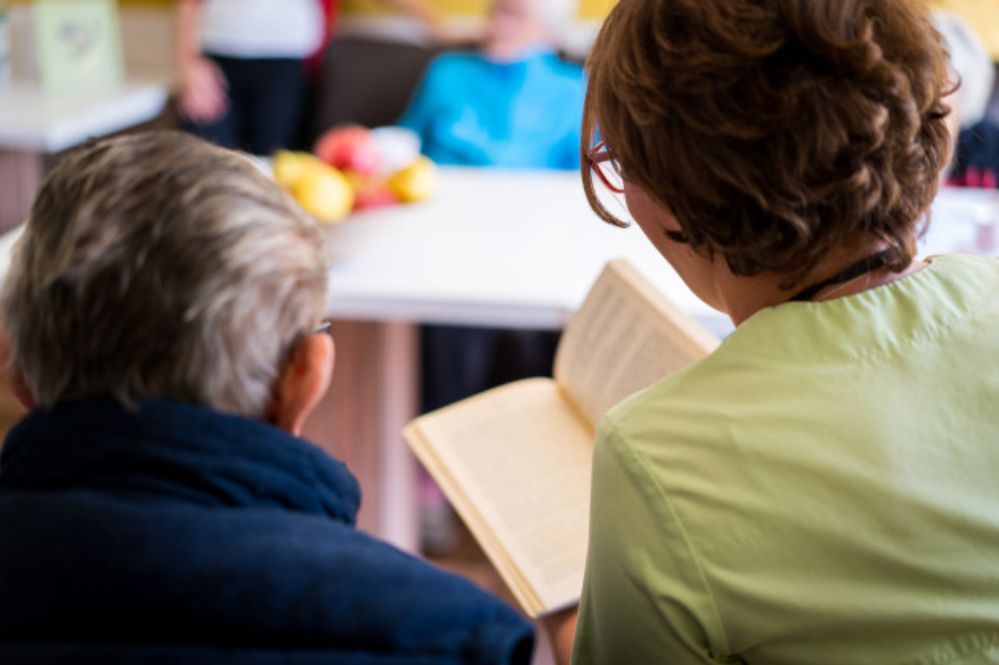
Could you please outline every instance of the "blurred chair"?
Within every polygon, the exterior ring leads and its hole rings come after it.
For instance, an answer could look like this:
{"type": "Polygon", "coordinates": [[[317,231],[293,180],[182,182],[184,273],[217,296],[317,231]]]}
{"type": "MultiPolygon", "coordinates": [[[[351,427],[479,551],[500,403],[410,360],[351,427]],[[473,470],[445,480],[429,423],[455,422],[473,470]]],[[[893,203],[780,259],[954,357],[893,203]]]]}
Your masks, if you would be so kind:
{"type": "Polygon", "coordinates": [[[326,53],[324,74],[320,84],[311,125],[312,139],[318,137],[323,131],[338,124],[353,123],[373,127],[393,124],[405,109],[428,64],[443,49],[439,48],[372,38],[344,37],[334,39],[326,53]]]}

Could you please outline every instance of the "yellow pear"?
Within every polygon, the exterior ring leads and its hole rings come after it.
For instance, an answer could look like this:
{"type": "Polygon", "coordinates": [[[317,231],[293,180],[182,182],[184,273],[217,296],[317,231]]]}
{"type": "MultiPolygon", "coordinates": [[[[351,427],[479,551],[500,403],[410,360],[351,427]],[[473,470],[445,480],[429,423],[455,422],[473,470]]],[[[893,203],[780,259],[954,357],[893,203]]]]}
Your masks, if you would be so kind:
{"type": "Polygon", "coordinates": [[[311,165],[291,186],[291,193],[303,208],[322,222],[334,222],[343,218],[351,211],[354,201],[354,192],[347,178],[339,171],[318,161],[318,165],[311,165]]]}
{"type": "Polygon", "coordinates": [[[433,196],[436,191],[438,178],[437,168],[434,162],[425,156],[420,156],[414,162],[393,174],[387,181],[387,186],[402,202],[413,202],[423,200],[433,196]]]}
{"type": "Polygon", "coordinates": [[[321,162],[310,153],[285,150],[275,152],[272,158],[272,165],[275,179],[279,184],[288,189],[292,188],[298,179],[321,162]]]}

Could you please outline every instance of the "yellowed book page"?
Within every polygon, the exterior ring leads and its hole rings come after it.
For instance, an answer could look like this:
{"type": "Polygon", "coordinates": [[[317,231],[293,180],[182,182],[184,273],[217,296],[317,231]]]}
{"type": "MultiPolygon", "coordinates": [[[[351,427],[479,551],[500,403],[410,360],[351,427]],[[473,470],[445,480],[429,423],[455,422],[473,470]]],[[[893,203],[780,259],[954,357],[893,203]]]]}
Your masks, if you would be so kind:
{"type": "Polygon", "coordinates": [[[717,338],[674,305],[623,259],[609,263],[597,280],[586,299],[569,323],[560,343],[556,358],[554,376],[593,428],[608,409],[629,395],[652,385],[671,373],[707,355],[719,344],[717,338]]]}
{"type": "Polygon", "coordinates": [[[407,442],[441,486],[525,610],[531,617],[578,602],[586,556],[593,430],[580,417],[554,381],[547,379],[529,379],[497,388],[414,420],[404,433],[407,442]]]}

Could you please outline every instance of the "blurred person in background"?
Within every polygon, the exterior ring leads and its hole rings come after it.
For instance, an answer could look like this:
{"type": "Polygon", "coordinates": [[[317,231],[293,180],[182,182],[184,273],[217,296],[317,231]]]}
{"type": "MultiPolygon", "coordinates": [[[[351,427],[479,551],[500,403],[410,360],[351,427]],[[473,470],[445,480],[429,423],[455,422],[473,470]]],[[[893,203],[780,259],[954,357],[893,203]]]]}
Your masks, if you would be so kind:
{"type": "Polygon", "coordinates": [[[576,169],[579,165],[579,129],[584,91],[581,66],[561,60],[557,52],[560,37],[571,19],[576,6],[574,0],[494,0],[482,45],[477,52],[444,54],[431,63],[410,104],[398,124],[416,132],[422,139],[422,152],[439,164],[512,168],[576,169]]]}
{"type": "Polygon", "coordinates": [[[177,62],[180,79],[179,107],[185,127],[197,135],[222,146],[239,148],[258,155],[266,155],[278,148],[290,146],[295,139],[302,120],[307,88],[305,61],[322,47],[329,22],[321,0],[177,0],[177,62]]]}
{"type": "Polygon", "coordinates": [[[954,154],[947,173],[947,184],[955,186],[994,188],[999,187],[999,123],[989,115],[989,106],[994,96],[995,67],[988,52],[969,23],[955,12],[934,11],[934,23],[946,41],[955,78],[960,81],[960,88],[956,91],[952,103],[955,111],[951,114],[952,132],[956,138],[954,154]]]}
{"type": "MultiPolygon", "coordinates": [[[[509,168],[547,168],[572,170],[579,167],[580,129],[584,92],[582,67],[559,59],[557,52],[558,39],[575,10],[575,0],[495,0],[487,27],[485,40],[479,52],[446,54],[432,62],[410,105],[398,124],[417,132],[422,142],[422,152],[439,164],[509,168]]],[[[429,361],[425,374],[424,411],[437,408],[496,384],[530,375],[550,373],[555,336],[448,327],[425,328],[424,354],[429,361]],[[499,354],[501,345],[509,354],[499,354]]]]}
{"type": "MultiPolygon", "coordinates": [[[[584,82],[581,66],[559,59],[558,44],[576,9],[575,0],[494,0],[483,42],[478,52],[443,54],[431,63],[410,104],[398,124],[416,132],[422,140],[422,152],[439,164],[483,167],[578,170],[584,82]]],[[[450,326],[423,326],[422,333],[423,378],[422,411],[430,411],[494,386],[527,376],[550,376],[558,334],[550,332],[450,326]]],[[[453,542],[450,513],[435,491],[428,490],[423,512],[424,549],[433,552],[445,549],[453,542]]]]}
{"type": "MultiPolygon", "coordinates": [[[[242,149],[257,155],[267,155],[280,148],[296,147],[305,137],[311,91],[320,73],[322,51],[332,36],[337,16],[337,0],[177,0],[176,60],[180,77],[179,108],[185,129],[221,146],[242,149]]],[[[383,0],[386,4],[417,16],[435,31],[440,30],[440,18],[426,0],[383,0]]]]}

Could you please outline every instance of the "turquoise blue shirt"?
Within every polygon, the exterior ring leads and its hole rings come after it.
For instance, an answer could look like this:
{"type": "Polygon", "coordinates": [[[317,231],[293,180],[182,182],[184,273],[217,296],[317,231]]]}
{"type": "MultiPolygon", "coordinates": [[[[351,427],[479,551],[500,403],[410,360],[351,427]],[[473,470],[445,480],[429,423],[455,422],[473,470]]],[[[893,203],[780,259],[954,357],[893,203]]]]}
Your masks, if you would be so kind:
{"type": "Polygon", "coordinates": [[[812,665],[999,663],[999,258],[936,256],[927,268],[900,281],[845,298],[815,303],[788,303],[756,313],[724,341],[714,354],[615,407],[600,424],[595,447],[590,549],[573,658],[574,663],[685,665],[718,662],[812,665]]]}
{"type": "Polygon", "coordinates": [[[475,54],[450,54],[439,57],[430,66],[408,109],[398,124],[415,131],[423,141],[423,153],[439,164],[520,168],[578,169],[580,162],[580,139],[582,112],[585,90],[582,70],[579,66],[560,61],[554,53],[540,51],[515,62],[497,63],[475,54]]]}

